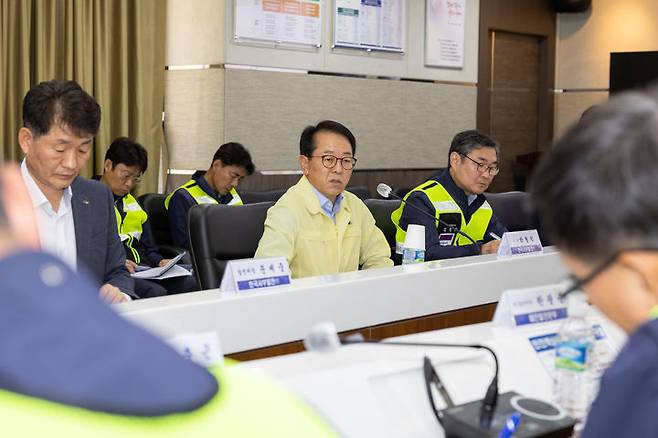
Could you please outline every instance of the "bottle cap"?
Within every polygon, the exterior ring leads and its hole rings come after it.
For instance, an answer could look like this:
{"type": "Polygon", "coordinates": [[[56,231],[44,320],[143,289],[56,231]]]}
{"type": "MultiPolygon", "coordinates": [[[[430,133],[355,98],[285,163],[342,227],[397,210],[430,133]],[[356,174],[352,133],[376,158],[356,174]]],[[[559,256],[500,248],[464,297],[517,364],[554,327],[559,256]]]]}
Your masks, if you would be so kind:
{"type": "Polygon", "coordinates": [[[567,311],[569,316],[582,317],[586,316],[588,312],[589,308],[589,304],[587,303],[585,295],[581,293],[573,293],[567,296],[567,311]]]}

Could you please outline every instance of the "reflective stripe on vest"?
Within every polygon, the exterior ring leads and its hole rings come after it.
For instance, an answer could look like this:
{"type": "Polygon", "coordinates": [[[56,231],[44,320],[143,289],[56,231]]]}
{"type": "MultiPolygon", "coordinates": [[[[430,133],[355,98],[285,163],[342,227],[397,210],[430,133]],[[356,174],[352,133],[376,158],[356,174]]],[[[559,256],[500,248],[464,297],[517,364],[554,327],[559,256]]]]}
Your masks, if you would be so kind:
{"type": "MultiPolygon", "coordinates": [[[[197,204],[218,204],[218,201],[214,198],[206,193],[198,184],[196,180],[190,180],[175,190],[166,197],[165,202],[165,208],[168,209],[169,203],[173,194],[180,190],[185,190],[190,194],[197,204]]],[[[244,205],[236,189],[232,188],[230,192],[232,196],[231,201],[226,205],[244,205]]]]}
{"type": "Polygon", "coordinates": [[[134,241],[140,239],[143,231],[142,225],[148,220],[148,215],[141,207],[137,200],[129,193],[118,201],[123,203],[122,207],[125,214],[122,218],[118,208],[115,205],[115,212],[117,223],[119,237],[131,252],[136,263],[140,263],[140,257],[138,252],[133,245],[134,241]]]}
{"type": "MultiPolygon", "coordinates": [[[[471,236],[474,240],[479,241],[483,240],[486,231],[489,225],[493,212],[490,205],[486,200],[472,216],[468,224],[465,221],[463,212],[455,201],[440,183],[433,181],[422,183],[411,191],[404,197],[405,202],[410,194],[419,191],[425,193],[435,209],[435,217],[439,218],[440,214],[455,213],[459,214],[461,219],[460,230],[471,236]]],[[[400,207],[391,213],[391,219],[396,228],[396,252],[401,253],[406,235],[406,231],[399,226],[400,219],[404,208],[404,203],[401,203],[400,207]]],[[[458,246],[470,245],[472,242],[462,235],[457,235],[452,244],[458,246]]]]}
{"type": "Polygon", "coordinates": [[[241,367],[228,365],[214,371],[219,383],[219,392],[207,403],[194,411],[160,416],[143,417],[114,415],[77,408],[6,391],[0,389],[0,419],[4,436],[39,436],[77,438],[108,438],[112,437],[133,438],[172,438],[241,437],[246,436],[261,437],[274,436],[297,437],[337,437],[326,421],[300,400],[268,377],[241,367]]]}

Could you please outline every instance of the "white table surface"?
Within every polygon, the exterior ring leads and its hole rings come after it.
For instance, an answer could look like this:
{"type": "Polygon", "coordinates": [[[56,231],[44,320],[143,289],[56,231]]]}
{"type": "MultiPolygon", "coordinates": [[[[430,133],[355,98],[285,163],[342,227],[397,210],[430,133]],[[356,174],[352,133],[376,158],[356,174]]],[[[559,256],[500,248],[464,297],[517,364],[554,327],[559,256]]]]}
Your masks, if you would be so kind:
{"type": "Polygon", "coordinates": [[[223,351],[227,354],[300,340],[316,322],[326,320],[334,321],[340,331],[371,326],[496,302],[504,290],[556,283],[567,274],[557,252],[549,246],[543,254],[501,259],[497,259],[495,255],[475,256],[413,265],[346,273],[293,280],[290,286],[268,290],[237,294],[227,294],[212,290],[135,301],[114,306],[119,313],[163,338],[168,338],[182,334],[214,331],[219,334],[223,351]]]}

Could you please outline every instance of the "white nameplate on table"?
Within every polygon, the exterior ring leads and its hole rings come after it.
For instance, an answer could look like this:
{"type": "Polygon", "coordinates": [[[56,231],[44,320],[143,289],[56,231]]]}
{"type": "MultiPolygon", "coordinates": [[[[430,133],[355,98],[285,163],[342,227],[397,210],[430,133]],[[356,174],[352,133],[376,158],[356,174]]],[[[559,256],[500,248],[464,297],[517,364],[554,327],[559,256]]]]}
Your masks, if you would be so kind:
{"type": "Polygon", "coordinates": [[[503,293],[498,303],[493,320],[494,324],[498,326],[519,327],[559,320],[567,317],[567,308],[566,301],[558,296],[563,288],[559,285],[548,285],[533,288],[508,290],[503,293]]]}
{"type": "Polygon", "coordinates": [[[525,231],[506,232],[502,237],[500,245],[497,253],[498,257],[509,257],[522,255],[543,253],[543,248],[537,230],[523,230],[525,231]]]}
{"type": "Polygon", "coordinates": [[[218,333],[213,330],[208,332],[182,334],[166,340],[167,343],[182,356],[204,367],[219,366],[223,365],[224,360],[219,339],[218,333]]]}
{"type": "Polygon", "coordinates": [[[291,276],[289,266],[285,257],[273,257],[271,258],[264,258],[232,260],[228,262],[219,288],[223,291],[227,291],[243,292],[258,289],[285,286],[291,284],[291,276]]]}

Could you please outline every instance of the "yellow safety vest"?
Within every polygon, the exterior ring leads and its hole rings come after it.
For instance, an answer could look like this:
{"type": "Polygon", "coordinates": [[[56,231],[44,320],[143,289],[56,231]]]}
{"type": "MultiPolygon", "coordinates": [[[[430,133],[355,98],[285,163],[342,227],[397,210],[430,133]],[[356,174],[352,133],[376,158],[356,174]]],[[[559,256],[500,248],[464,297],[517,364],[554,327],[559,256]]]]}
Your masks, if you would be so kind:
{"type": "Polygon", "coordinates": [[[135,198],[129,193],[119,200],[123,205],[124,217],[122,218],[118,208],[115,205],[115,211],[119,237],[126,245],[131,252],[133,256],[134,261],[139,264],[140,260],[139,252],[134,248],[133,243],[140,240],[143,230],[142,225],[147,221],[148,217],[147,213],[143,210],[135,198]]]}
{"type": "MultiPolygon", "coordinates": [[[[435,217],[439,218],[440,215],[450,213],[458,213],[461,218],[460,230],[470,236],[476,241],[483,240],[486,231],[489,225],[493,212],[490,205],[486,200],[483,204],[471,217],[470,221],[466,224],[463,212],[453,198],[441,184],[432,180],[424,183],[411,190],[404,198],[405,202],[410,194],[419,191],[425,193],[428,198],[433,205],[435,210],[435,217]]],[[[400,219],[404,208],[404,202],[391,215],[391,219],[396,227],[396,252],[401,253],[406,235],[406,231],[399,226],[400,219]]],[[[472,244],[472,242],[462,235],[457,235],[453,242],[454,246],[462,246],[472,244]]]]}
{"type": "MultiPolygon", "coordinates": [[[[192,179],[176,189],[165,198],[165,207],[167,210],[170,201],[173,194],[182,189],[187,191],[193,198],[197,204],[218,204],[217,200],[205,192],[194,179],[192,179]]],[[[233,197],[227,205],[243,205],[243,201],[234,187],[230,192],[233,197]]]]}
{"type": "Polygon", "coordinates": [[[332,437],[337,436],[323,419],[300,400],[264,375],[236,366],[225,366],[213,371],[219,382],[219,391],[215,397],[199,408],[190,412],[148,417],[125,416],[91,411],[7,391],[0,389],[0,421],[4,437],[31,437],[104,438],[108,437],[143,438],[251,437],[332,437]]]}

